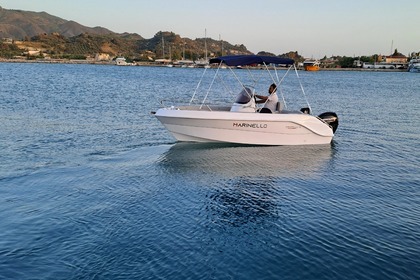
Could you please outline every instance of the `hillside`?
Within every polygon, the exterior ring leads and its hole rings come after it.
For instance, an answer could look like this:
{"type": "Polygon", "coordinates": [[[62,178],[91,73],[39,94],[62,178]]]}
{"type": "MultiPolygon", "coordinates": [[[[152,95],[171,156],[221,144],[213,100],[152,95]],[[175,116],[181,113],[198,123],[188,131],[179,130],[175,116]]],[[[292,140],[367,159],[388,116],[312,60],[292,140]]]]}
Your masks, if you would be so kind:
{"type": "Polygon", "coordinates": [[[125,33],[119,34],[102,27],[87,27],[73,21],[68,21],[44,12],[36,12],[16,10],[10,10],[0,7],[0,57],[5,58],[24,57],[28,59],[43,58],[70,58],[74,59],[97,58],[107,60],[120,56],[125,56],[128,60],[147,61],[164,58],[169,59],[184,59],[195,60],[214,56],[234,54],[251,54],[243,44],[234,44],[224,41],[214,40],[210,38],[183,38],[179,35],[172,32],[164,31],[157,32],[153,38],[146,39],[137,34],[125,33]]]}
{"type": "Polygon", "coordinates": [[[73,21],[68,21],[44,12],[36,12],[16,10],[10,10],[0,7],[0,38],[12,38],[18,40],[22,40],[30,38],[39,34],[47,34],[55,32],[67,37],[70,37],[78,35],[82,33],[103,34],[109,34],[114,32],[102,27],[95,27],[93,28],[87,27],[73,21]]]}

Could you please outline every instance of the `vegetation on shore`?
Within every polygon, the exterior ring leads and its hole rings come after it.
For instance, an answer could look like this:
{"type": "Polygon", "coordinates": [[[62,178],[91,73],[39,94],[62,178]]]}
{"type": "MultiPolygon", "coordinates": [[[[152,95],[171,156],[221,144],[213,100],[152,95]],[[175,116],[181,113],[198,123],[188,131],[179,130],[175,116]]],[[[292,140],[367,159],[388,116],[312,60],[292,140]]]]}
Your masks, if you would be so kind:
{"type": "Polygon", "coordinates": [[[138,35],[134,34],[106,34],[106,35],[86,33],[71,37],[66,37],[58,33],[44,34],[40,34],[24,40],[12,40],[0,42],[0,57],[9,58],[22,56],[40,58],[48,57],[57,59],[70,57],[83,59],[95,57],[98,54],[106,54],[111,57],[123,56],[130,60],[143,61],[152,61],[156,59],[172,59],[177,60],[184,59],[197,60],[206,56],[205,51],[207,47],[207,56],[217,56],[222,54],[251,54],[244,45],[233,45],[225,41],[217,41],[210,38],[198,38],[194,40],[187,38],[182,38],[178,35],[172,32],[158,32],[152,39],[144,39],[138,35]]]}

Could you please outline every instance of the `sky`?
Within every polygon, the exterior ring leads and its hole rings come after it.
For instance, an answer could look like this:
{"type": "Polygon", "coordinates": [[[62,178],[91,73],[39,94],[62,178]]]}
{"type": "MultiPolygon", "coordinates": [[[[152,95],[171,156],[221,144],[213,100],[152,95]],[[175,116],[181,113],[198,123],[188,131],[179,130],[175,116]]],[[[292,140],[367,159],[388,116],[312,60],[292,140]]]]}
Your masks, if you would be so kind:
{"type": "Polygon", "coordinates": [[[358,56],[378,54],[388,55],[396,49],[405,55],[420,51],[420,0],[414,0],[243,0],[81,0],[0,0],[0,6],[4,8],[39,12],[44,11],[52,15],[68,20],[72,20],[89,27],[101,26],[118,33],[136,33],[147,39],[151,38],[160,31],[171,31],[181,36],[193,39],[207,36],[216,40],[220,38],[232,44],[243,44],[252,52],[267,51],[277,55],[291,51],[295,51],[307,58],[322,58],[336,55],[347,56],[358,56]]]}

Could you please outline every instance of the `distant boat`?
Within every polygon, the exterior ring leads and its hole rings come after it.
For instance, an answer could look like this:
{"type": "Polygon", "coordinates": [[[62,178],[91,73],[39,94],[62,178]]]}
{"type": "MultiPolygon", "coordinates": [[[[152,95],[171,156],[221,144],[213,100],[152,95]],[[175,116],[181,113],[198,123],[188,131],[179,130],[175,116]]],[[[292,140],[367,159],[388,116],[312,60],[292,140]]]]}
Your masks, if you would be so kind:
{"type": "Polygon", "coordinates": [[[121,66],[125,66],[134,65],[131,63],[127,63],[125,58],[123,57],[117,57],[115,60],[116,65],[121,66]]]}
{"type": "Polygon", "coordinates": [[[189,59],[186,59],[185,56],[185,43],[184,41],[183,48],[183,53],[182,60],[178,60],[174,62],[174,64],[180,66],[184,68],[194,68],[194,61],[189,59]]]}
{"type": "Polygon", "coordinates": [[[175,64],[180,65],[183,67],[186,67],[190,65],[194,65],[194,61],[193,60],[181,59],[183,60],[179,60],[175,61],[175,64]]]}
{"type": "Polygon", "coordinates": [[[197,60],[194,62],[197,67],[201,67],[208,68],[209,66],[209,60],[207,59],[200,59],[198,60],[197,60]]]}
{"type": "Polygon", "coordinates": [[[395,69],[397,68],[395,64],[391,63],[380,62],[378,63],[364,63],[362,64],[362,68],[367,69],[395,69]]]}
{"type": "Polygon", "coordinates": [[[418,57],[416,58],[411,59],[408,65],[408,71],[414,73],[420,73],[420,58],[418,57]]]}
{"type": "Polygon", "coordinates": [[[199,67],[210,68],[209,62],[207,54],[207,33],[205,28],[204,47],[205,45],[205,55],[204,59],[200,59],[195,61],[195,65],[199,67]]]}
{"type": "Polygon", "coordinates": [[[305,60],[303,63],[304,70],[307,71],[318,71],[320,68],[320,62],[317,60],[305,60]]]}

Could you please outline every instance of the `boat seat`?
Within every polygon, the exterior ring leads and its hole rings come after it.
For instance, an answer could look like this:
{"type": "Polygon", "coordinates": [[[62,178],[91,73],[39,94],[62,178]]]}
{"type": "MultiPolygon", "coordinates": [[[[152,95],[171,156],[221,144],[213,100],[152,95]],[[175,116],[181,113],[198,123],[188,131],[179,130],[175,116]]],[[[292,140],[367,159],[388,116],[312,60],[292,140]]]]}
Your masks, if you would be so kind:
{"type": "Polygon", "coordinates": [[[280,112],[284,110],[284,103],[280,101],[278,103],[277,101],[276,107],[276,111],[280,113],[280,112]]]}

